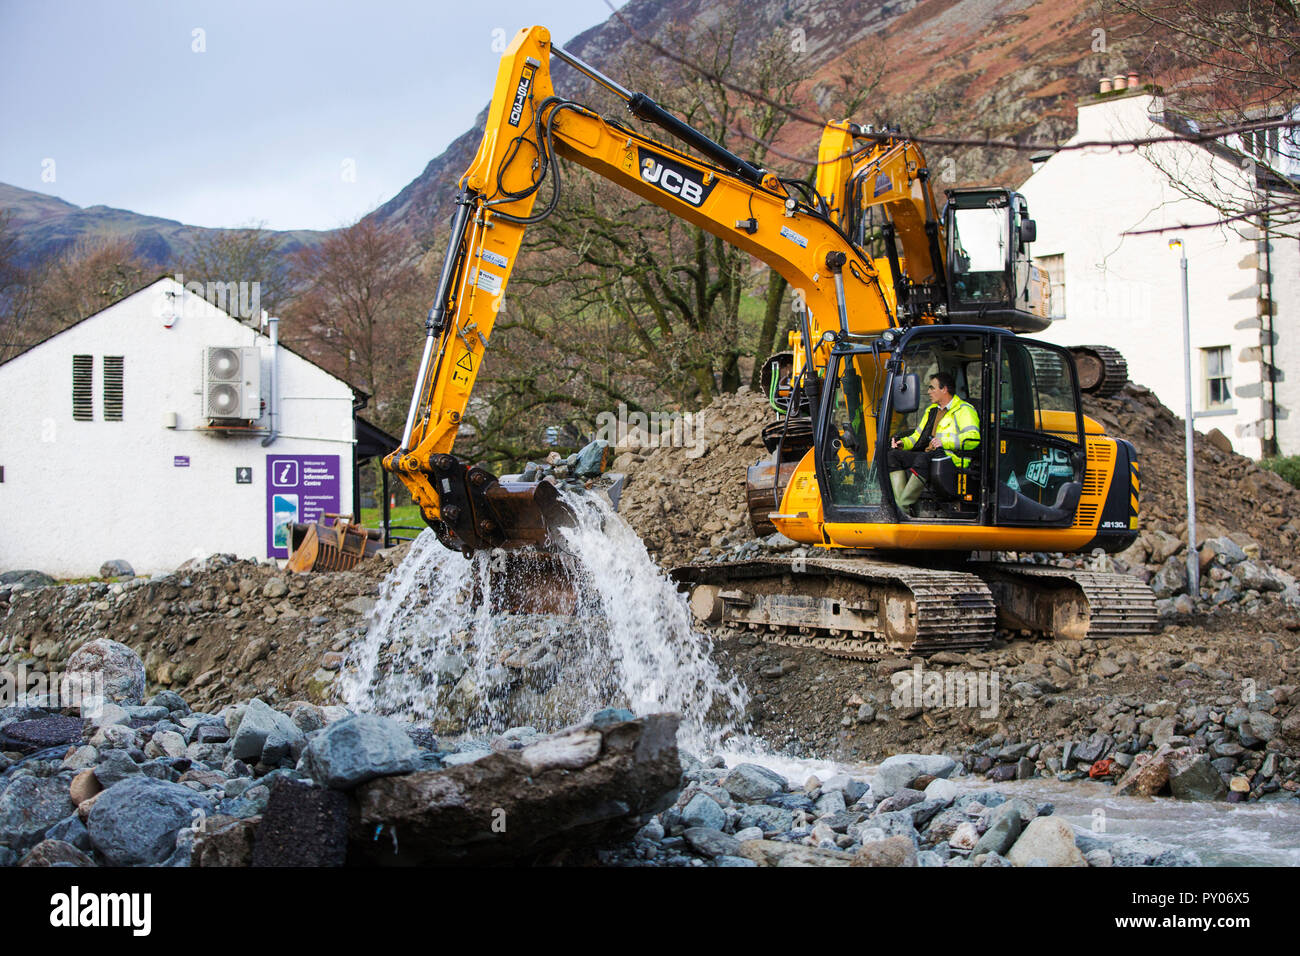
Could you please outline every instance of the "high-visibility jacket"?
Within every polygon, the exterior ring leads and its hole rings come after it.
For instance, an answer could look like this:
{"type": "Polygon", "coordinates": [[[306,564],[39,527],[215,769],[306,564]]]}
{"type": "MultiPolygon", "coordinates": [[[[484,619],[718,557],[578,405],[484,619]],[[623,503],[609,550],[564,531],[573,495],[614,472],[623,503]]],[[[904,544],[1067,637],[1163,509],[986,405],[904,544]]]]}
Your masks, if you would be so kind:
{"type": "Polygon", "coordinates": [[[946,412],[941,413],[938,404],[930,404],[915,431],[900,441],[901,448],[911,450],[932,413],[941,416],[934,427],[933,434],[939,438],[943,449],[958,468],[970,468],[970,458],[963,454],[977,447],[980,440],[978,413],[972,404],[954,395],[946,412]]]}

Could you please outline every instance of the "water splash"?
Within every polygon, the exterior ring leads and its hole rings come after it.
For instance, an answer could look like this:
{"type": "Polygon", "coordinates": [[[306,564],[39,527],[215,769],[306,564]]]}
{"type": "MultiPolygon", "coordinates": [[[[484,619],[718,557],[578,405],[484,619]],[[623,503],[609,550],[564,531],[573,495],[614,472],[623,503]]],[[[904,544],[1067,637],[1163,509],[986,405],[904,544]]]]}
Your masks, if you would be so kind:
{"type": "Polygon", "coordinates": [[[470,560],[443,548],[429,530],[421,534],[403,563],[385,581],[364,640],[353,648],[339,682],[344,700],[353,708],[431,722],[440,733],[492,734],[525,724],[546,732],[570,724],[605,706],[625,706],[639,714],[672,711],[682,714],[681,744],[689,750],[711,753],[743,721],[749,694],[734,677],[723,681],[711,656],[712,641],[694,630],[686,599],[651,559],[640,539],[601,496],[564,494],[578,520],[562,531],[566,549],[574,558],[565,574],[578,599],[574,614],[493,611],[503,585],[515,583],[519,573],[502,552],[479,554],[470,560]]]}

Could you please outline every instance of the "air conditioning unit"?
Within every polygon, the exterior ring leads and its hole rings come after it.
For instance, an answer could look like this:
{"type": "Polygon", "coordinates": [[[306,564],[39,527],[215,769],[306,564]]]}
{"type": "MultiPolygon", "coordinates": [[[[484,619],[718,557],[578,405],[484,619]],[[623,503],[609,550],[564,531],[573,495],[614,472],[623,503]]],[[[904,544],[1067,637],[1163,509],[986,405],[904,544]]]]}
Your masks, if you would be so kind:
{"type": "Polygon", "coordinates": [[[261,376],[259,350],[254,347],[207,347],[204,352],[203,393],[204,417],[208,419],[255,421],[261,417],[261,399],[260,392],[261,376]]]}

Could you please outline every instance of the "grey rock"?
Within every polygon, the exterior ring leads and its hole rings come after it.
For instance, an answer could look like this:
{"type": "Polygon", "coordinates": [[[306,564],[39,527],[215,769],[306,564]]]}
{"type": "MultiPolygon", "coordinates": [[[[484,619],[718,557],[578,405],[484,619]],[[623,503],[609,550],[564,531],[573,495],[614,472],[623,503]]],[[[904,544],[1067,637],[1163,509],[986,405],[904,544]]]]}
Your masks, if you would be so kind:
{"type": "Polygon", "coordinates": [[[990,824],[972,851],[972,857],[982,854],[997,854],[1002,857],[1008,852],[1021,834],[1021,816],[1011,804],[1005,804],[992,810],[990,824]]]}
{"type": "Polygon", "coordinates": [[[847,808],[843,791],[838,790],[833,790],[823,793],[815,802],[815,814],[820,818],[844,812],[847,808]]]}
{"type": "Polygon", "coordinates": [[[794,815],[792,811],[778,807],[761,805],[744,806],[737,822],[737,829],[759,828],[766,834],[786,832],[794,826],[794,815]]]}
{"type": "Polygon", "coordinates": [[[305,735],[289,717],[276,711],[258,698],[253,698],[244,709],[231,743],[231,753],[236,759],[259,761],[272,766],[286,757],[298,757],[306,743],[305,735]]]}
{"type": "Polygon", "coordinates": [[[58,585],[56,579],[38,570],[27,569],[0,573],[0,585],[20,585],[28,589],[58,585]]]}
{"type": "Polygon", "coordinates": [[[1114,860],[1112,854],[1106,849],[1098,848],[1090,851],[1084,854],[1085,860],[1090,867],[1110,867],[1114,865],[1114,860]]]}
{"type": "Polygon", "coordinates": [[[139,704],[144,691],[146,678],[144,666],[138,655],[124,644],[104,638],[98,638],[83,645],[71,654],[66,662],[67,680],[70,690],[81,694],[84,699],[91,699],[101,686],[105,700],[121,704],[139,704]]]}
{"type": "Polygon", "coordinates": [[[723,780],[722,785],[736,801],[746,803],[762,800],[790,788],[785,778],[775,772],[756,764],[744,763],[732,769],[723,780]]]}
{"type": "Polygon", "coordinates": [[[130,563],[122,559],[113,559],[103,563],[99,569],[99,577],[103,578],[120,577],[134,577],[135,573],[133,568],[130,563]]]}
{"type": "Polygon", "coordinates": [[[75,812],[48,829],[45,834],[45,839],[62,841],[72,845],[83,851],[88,852],[92,851],[92,846],[87,828],[78,813],[75,812]]]}
{"type": "Polygon", "coordinates": [[[721,856],[740,856],[741,842],[718,829],[703,827],[690,827],[682,834],[685,839],[698,853],[713,858],[721,856]]]}
{"type": "Polygon", "coordinates": [[[1169,557],[1152,578],[1150,586],[1156,597],[1161,599],[1170,598],[1187,590],[1188,584],[1188,573],[1186,563],[1181,557],[1169,557]]]}
{"type": "MultiPolygon", "coordinates": [[[[412,772],[421,768],[420,750],[411,741],[403,724],[391,719],[375,715],[363,714],[337,721],[321,731],[311,740],[303,754],[303,769],[317,781],[332,789],[347,789],[379,777],[412,772]]],[[[450,754],[443,760],[448,767],[470,762],[486,754],[450,754]]]]}
{"type": "Polygon", "coordinates": [[[191,708],[180,694],[170,690],[163,690],[153,696],[147,703],[152,706],[162,706],[174,715],[173,720],[177,716],[187,716],[191,714],[191,708]]]}
{"type": "Polygon", "coordinates": [[[603,439],[595,439],[584,447],[578,454],[574,467],[576,477],[594,477],[599,475],[603,472],[607,451],[610,447],[610,443],[603,439]]]}
{"type": "Polygon", "coordinates": [[[728,855],[724,855],[715,858],[715,865],[719,867],[738,868],[756,868],[760,865],[755,861],[744,857],[728,855]]]}
{"type": "Polygon", "coordinates": [[[187,787],[143,777],[125,781],[98,796],[87,821],[91,843],[107,864],[113,866],[137,865],[162,862],[170,856],[176,847],[176,835],[180,829],[191,826],[212,810],[210,802],[187,787]]]}
{"type": "Polygon", "coordinates": [[[871,784],[871,792],[878,798],[891,796],[900,789],[907,786],[921,774],[928,774],[935,777],[948,778],[959,765],[949,757],[938,755],[902,754],[889,757],[881,763],[871,784]]]}
{"type": "MultiPolygon", "coordinates": [[[[600,729],[616,724],[635,720],[635,713],[625,708],[605,708],[594,713],[588,722],[600,729]]],[[[523,736],[537,736],[538,732],[533,728],[516,728],[512,730],[525,731],[533,731],[530,735],[523,736]]],[[[505,735],[509,740],[511,731],[507,731],[505,735]]]]}
{"type": "Polygon", "coordinates": [[[1175,759],[1170,761],[1169,786],[1174,797],[1186,800],[1220,800],[1226,797],[1227,790],[1218,772],[1211,766],[1208,758],[1203,755],[1196,755],[1189,759],[1175,759]]]}
{"type": "Polygon", "coordinates": [[[18,852],[27,850],[43,839],[46,830],[76,810],[69,795],[69,788],[73,773],[65,772],[49,777],[39,777],[33,774],[23,773],[10,777],[0,796],[0,843],[18,852]]]}
{"type": "Polygon", "coordinates": [[[1233,579],[1241,589],[1252,589],[1260,592],[1283,591],[1286,585],[1275,575],[1267,569],[1252,561],[1247,560],[1237,564],[1233,571],[1233,579]]]}
{"type": "Polygon", "coordinates": [[[94,774],[100,785],[106,789],[130,777],[137,776],[141,773],[140,768],[124,750],[117,749],[106,751],[102,756],[102,760],[94,767],[94,774]]]}
{"type": "Polygon", "coordinates": [[[689,828],[703,828],[721,830],[726,826],[727,818],[723,809],[714,799],[703,793],[698,793],[686,804],[681,813],[682,822],[689,828]]]}

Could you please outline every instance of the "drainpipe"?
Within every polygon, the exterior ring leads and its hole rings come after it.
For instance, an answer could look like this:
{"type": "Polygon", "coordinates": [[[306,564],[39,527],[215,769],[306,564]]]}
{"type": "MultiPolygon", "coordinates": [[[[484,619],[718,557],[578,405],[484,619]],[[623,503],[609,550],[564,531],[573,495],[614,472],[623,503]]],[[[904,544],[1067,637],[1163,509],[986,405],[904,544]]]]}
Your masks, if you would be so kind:
{"type": "Polygon", "coordinates": [[[261,442],[262,447],[268,447],[275,441],[278,434],[278,317],[270,316],[263,312],[264,320],[271,327],[269,332],[272,354],[270,384],[270,392],[268,405],[270,432],[261,442]]]}

